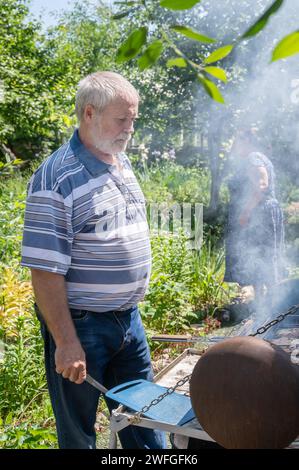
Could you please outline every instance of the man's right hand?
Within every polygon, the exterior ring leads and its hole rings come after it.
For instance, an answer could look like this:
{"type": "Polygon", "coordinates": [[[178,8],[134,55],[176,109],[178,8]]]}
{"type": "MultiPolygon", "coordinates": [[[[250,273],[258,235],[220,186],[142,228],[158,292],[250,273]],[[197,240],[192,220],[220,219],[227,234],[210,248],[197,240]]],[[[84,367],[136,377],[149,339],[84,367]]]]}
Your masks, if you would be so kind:
{"type": "Polygon", "coordinates": [[[80,384],[84,382],[86,378],[86,362],[85,353],[81,345],[80,341],[77,339],[73,341],[73,342],[56,346],[55,356],[56,372],[60,374],[65,378],[77,384],[80,384]]]}

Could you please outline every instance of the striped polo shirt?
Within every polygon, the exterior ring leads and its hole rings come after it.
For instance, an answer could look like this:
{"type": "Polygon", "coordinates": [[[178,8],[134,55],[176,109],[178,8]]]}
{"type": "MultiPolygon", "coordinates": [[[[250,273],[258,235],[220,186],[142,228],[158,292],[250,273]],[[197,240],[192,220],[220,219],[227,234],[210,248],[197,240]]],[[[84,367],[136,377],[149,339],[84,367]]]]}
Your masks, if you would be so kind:
{"type": "Polygon", "coordinates": [[[69,306],[71,308],[102,312],[114,310],[125,310],[137,304],[144,296],[150,278],[151,257],[150,244],[144,197],[127,157],[123,152],[117,155],[122,169],[99,160],[81,143],[77,129],[70,141],[45,160],[33,174],[28,185],[22,248],[21,265],[60,274],[65,276],[69,306]]]}

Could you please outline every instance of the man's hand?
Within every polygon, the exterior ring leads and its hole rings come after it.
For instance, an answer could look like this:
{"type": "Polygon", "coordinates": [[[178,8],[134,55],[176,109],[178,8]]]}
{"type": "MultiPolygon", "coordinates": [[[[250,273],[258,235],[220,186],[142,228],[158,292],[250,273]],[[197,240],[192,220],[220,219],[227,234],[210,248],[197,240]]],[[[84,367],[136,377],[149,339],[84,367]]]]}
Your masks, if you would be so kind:
{"type": "Polygon", "coordinates": [[[67,296],[65,277],[62,275],[36,269],[32,269],[32,282],[37,304],[44,320],[54,340],[56,346],[55,357],[56,372],[60,374],[64,377],[77,384],[81,384],[86,379],[86,361],[85,354],[76,332],[75,326],[70,313],[67,296]]]}
{"type": "Polygon", "coordinates": [[[56,372],[60,374],[64,377],[77,384],[83,383],[86,377],[86,360],[84,351],[79,341],[80,340],[75,340],[71,343],[56,346],[55,356],[56,372]]]}

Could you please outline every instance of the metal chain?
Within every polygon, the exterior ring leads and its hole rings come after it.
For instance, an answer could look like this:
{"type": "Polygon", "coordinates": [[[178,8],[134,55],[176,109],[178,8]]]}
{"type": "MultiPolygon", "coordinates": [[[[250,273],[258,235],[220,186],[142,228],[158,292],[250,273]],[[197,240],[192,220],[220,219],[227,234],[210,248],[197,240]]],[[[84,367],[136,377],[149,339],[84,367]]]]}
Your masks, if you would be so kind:
{"type": "Polygon", "coordinates": [[[170,395],[175,392],[175,390],[179,387],[183,385],[187,382],[190,381],[192,374],[189,374],[183,378],[178,381],[173,387],[169,387],[164,393],[160,395],[156,398],[152,400],[149,404],[144,406],[140,411],[135,413],[129,420],[132,424],[140,422],[141,416],[143,414],[147,412],[151,407],[156,405],[162,401],[165,397],[170,395]]]}
{"type": "Polygon", "coordinates": [[[284,320],[286,316],[296,313],[299,309],[299,304],[292,306],[286,313],[282,314],[281,314],[275,319],[271,321],[265,325],[257,329],[258,330],[254,333],[247,336],[249,336],[253,337],[264,333],[272,327],[277,324],[284,320]]]}
{"type": "MultiPolygon", "coordinates": [[[[165,397],[171,395],[178,387],[183,385],[191,379],[192,373],[183,378],[178,381],[173,387],[169,387],[165,392],[154,399],[147,405],[144,406],[140,411],[133,414],[133,416],[128,419],[132,424],[136,424],[140,422],[142,414],[148,411],[151,407],[156,405],[162,401],[165,397]]],[[[258,328],[256,332],[248,335],[249,336],[254,337],[258,335],[262,334],[269,330],[270,328],[284,320],[286,316],[296,313],[299,309],[299,304],[297,304],[288,309],[284,314],[280,314],[277,318],[271,321],[262,327],[258,328]]]]}

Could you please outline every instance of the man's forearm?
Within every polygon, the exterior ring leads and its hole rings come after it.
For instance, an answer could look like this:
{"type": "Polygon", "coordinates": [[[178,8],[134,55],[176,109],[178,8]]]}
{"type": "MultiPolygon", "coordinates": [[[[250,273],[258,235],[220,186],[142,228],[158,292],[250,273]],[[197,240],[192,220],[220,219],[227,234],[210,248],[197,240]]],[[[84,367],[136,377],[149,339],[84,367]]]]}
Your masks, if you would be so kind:
{"type": "Polygon", "coordinates": [[[86,379],[86,359],[85,354],[78,337],[69,310],[64,276],[40,270],[32,269],[32,282],[37,304],[40,310],[49,330],[52,335],[56,345],[55,358],[56,372],[73,382],[80,384],[86,379]]]}
{"type": "Polygon", "coordinates": [[[31,268],[32,282],[37,304],[47,325],[48,328],[54,339],[56,346],[60,345],[69,344],[77,340],[78,340],[73,322],[70,313],[68,305],[65,281],[65,276],[31,268]]]}

